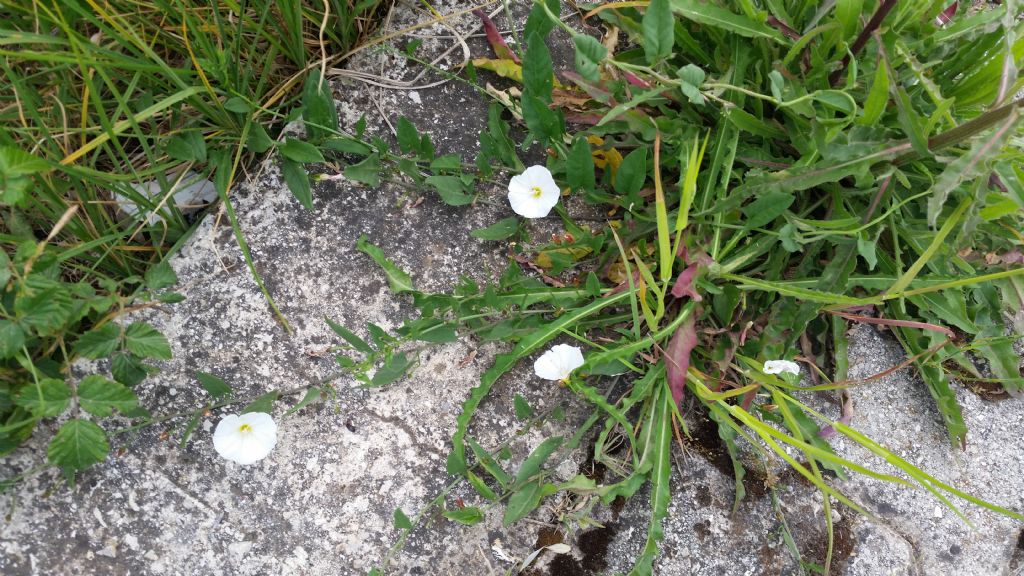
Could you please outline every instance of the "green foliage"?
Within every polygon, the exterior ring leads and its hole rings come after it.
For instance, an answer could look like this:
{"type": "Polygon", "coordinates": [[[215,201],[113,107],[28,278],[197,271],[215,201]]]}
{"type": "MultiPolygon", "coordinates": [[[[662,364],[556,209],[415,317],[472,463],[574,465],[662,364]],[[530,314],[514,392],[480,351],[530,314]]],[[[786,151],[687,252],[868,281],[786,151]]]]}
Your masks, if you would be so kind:
{"type": "MultiPolygon", "coordinates": [[[[462,407],[447,464],[448,472],[464,477],[485,500],[505,500],[504,524],[515,522],[538,508],[545,497],[561,491],[607,502],[651,485],[651,511],[646,542],[632,574],[652,574],[670,498],[669,476],[673,426],[681,423],[667,380],[685,389],[686,409],[706,410],[734,466],[737,505],[745,493],[741,443],[757,455],[779,457],[823,494],[826,518],[833,498],[857,511],[862,509],[832,485],[830,478],[857,472],[886,482],[918,484],[959,514],[950,495],[1021,520],[1021,514],[957,491],[830,415],[820,414],[801,400],[814,392],[846,386],[845,326],[870,306],[899,339],[931,391],[953,444],[962,444],[968,432],[954,393],[959,380],[996,382],[1012,395],[1024,392],[1024,382],[1013,346],[1024,330],[1018,321],[1007,336],[1005,319],[1021,312],[1024,187],[1021,105],[1007,99],[1024,84],[1017,76],[1024,24],[1004,6],[970,17],[963,6],[952,25],[942,29],[933,23],[942,3],[896,3],[873,30],[874,3],[840,0],[832,10],[816,11],[799,2],[653,0],[645,5],[599,10],[591,20],[627,34],[633,48],[610,54],[604,45],[561,24],[557,2],[536,2],[526,23],[521,98],[504,102],[530,132],[524,145],[540,142],[555,178],[613,220],[604,230],[591,230],[559,212],[567,234],[548,241],[503,221],[472,234],[495,240],[515,236],[510,267],[497,282],[482,287],[466,279],[449,294],[410,293],[421,315],[405,327],[459,324],[459,333],[512,343],[511,351],[498,355],[462,407]],[[547,438],[509,475],[490,451],[467,435],[478,405],[518,363],[530,360],[555,338],[568,335],[588,344],[585,365],[574,373],[567,387],[596,412],[572,439],[547,438]],[[546,481],[557,454],[596,422],[601,424],[591,455],[610,471],[601,485],[587,478],[558,486],[546,481]],[[555,98],[553,68],[544,38],[557,27],[567,31],[575,46],[575,70],[555,98]],[[821,387],[764,374],[763,361],[802,354],[820,369],[821,387]],[[865,447],[904,476],[884,473],[836,455],[822,433],[826,427],[865,447]],[[576,134],[563,134],[565,101],[587,118],[576,134]],[[624,397],[606,398],[599,390],[607,377],[631,383],[624,397]],[[680,353],[679,337],[697,344],[680,353]]],[[[500,111],[492,105],[477,164],[484,179],[498,168],[522,170],[500,111]]],[[[516,395],[512,405],[519,420],[534,416],[526,400],[516,395]]],[[[404,152],[416,155],[411,131],[404,152]]]]}

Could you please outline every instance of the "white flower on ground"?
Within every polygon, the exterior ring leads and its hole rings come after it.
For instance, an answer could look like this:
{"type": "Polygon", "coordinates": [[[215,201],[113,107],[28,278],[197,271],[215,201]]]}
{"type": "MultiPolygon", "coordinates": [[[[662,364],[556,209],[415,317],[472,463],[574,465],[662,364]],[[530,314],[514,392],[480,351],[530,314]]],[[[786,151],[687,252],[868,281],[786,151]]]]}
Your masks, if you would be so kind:
{"type": "Polygon", "coordinates": [[[214,432],[213,440],[214,448],[222,457],[242,465],[251,464],[266,457],[276,445],[277,437],[277,425],[269,414],[260,412],[253,412],[240,415],[227,415],[218,424],[214,432]]]}
{"type": "Polygon", "coordinates": [[[763,372],[766,374],[776,374],[787,373],[796,375],[800,375],[800,368],[798,364],[794,362],[786,360],[770,360],[764,362],[763,372]]]}
{"type": "Polygon", "coordinates": [[[553,178],[550,171],[544,166],[536,165],[528,168],[521,174],[512,177],[508,186],[508,200],[514,212],[526,218],[542,218],[547,216],[552,208],[557,204],[560,194],[560,190],[553,178]]]}
{"type": "Polygon", "coordinates": [[[535,361],[534,367],[536,375],[541,378],[554,381],[567,381],[572,372],[584,364],[583,354],[580,348],[564,344],[559,344],[554,346],[535,361]]]}

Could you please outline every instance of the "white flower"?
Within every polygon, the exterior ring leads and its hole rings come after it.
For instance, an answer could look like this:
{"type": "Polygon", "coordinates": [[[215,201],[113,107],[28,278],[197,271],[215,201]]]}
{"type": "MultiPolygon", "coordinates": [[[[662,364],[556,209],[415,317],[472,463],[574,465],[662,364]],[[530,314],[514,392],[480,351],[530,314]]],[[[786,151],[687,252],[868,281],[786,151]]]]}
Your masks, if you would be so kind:
{"type": "Polygon", "coordinates": [[[796,375],[800,375],[800,368],[798,364],[794,362],[786,360],[770,360],[764,362],[763,372],[766,374],[776,374],[787,373],[796,375]]]}
{"type": "Polygon", "coordinates": [[[277,425],[269,414],[260,412],[253,412],[240,415],[227,415],[218,424],[215,430],[213,438],[214,448],[222,457],[242,465],[251,464],[267,456],[276,445],[277,437],[277,425]]]}
{"type": "Polygon", "coordinates": [[[521,174],[512,177],[508,186],[508,200],[514,212],[526,218],[542,218],[547,216],[552,208],[557,204],[560,194],[560,190],[553,178],[550,171],[544,166],[536,165],[528,168],[521,174]]]}
{"type": "Polygon", "coordinates": [[[572,371],[584,364],[584,359],[580,348],[564,344],[557,344],[538,358],[534,363],[535,374],[539,377],[547,380],[560,381],[567,381],[572,371]]]}

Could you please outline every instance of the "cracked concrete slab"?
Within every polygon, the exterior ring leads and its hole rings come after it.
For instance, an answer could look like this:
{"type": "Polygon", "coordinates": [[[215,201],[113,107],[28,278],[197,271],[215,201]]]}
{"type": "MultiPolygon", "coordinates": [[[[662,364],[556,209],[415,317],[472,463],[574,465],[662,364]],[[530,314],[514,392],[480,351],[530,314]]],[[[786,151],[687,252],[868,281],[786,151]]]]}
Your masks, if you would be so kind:
{"type": "MultiPolygon", "coordinates": [[[[384,389],[360,390],[350,378],[335,382],[337,398],[281,419],[286,406],[278,405],[279,443],[269,458],[249,468],[227,463],[214,453],[210,436],[221,411],[205,417],[186,446],[177,445],[184,422],[118,436],[110,461],[84,474],[74,488],[63,487],[52,473],[22,483],[0,528],[0,574],[165,575],[364,574],[384,557],[398,538],[391,512],[399,506],[411,517],[451,482],[444,463],[460,405],[502,345],[466,339],[423,350],[412,376],[384,389]]],[[[169,312],[144,316],[168,336],[176,355],[139,388],[143,403],[157,414],[192,409],[207,400],[194,378],[195,371],[213,372],[249,396],[317,380],[336,370],[325,349],[337,341],[323,319],[330,318],[361,332],[368,321],[392,329],[413,311],[405,300],[390,293],[383,275],[354,245],[362,233],[411,273],[422,290],[449,290],[461,274],[484,282],[506,266],[503,246],[469,237],[468,232],[510,215],[499,186],[487,192],[488,203],[457,209],[393,182],[372,190],[343,180],[315,185],[315,212],[304,211],[287,191],[272,161],[258,174],[235,190],[233,200],[259,271],[295,331],[289,336],[275,321],[246,267],[224,218],[210,214],[173,263],[186,299],[169,312]]],[[[714,428],[691,411],[692,441],[674,455],[673,496],[658,574],[743,575],[800,573],[779,529],[784,518],[805,561],[822,563],[825,539],[820,498],[794,475],[779,475],[776,505],[759,477],[748,475],[748,496],[733,515],[731,471],[723,465],[714,428]]],[[[946,511],[936,518],[936,502],[922,491],[901,490],[854,477],[839,487],[877,514],[874,523],[840,507],[837,512],[836,574],[1016,575],[1024,562],[1019,525],[973,506],[964,507],[974,530],[946,511]]],[[[433,514],[393,557],[392,574],[503,575],[535,548],[565,540],[571,553],[542,555],[533,575],[607,574],[628,570],[644,541],[648,510],[644,491],[630,501],[594,510],[603,526],[562,534],[558,519],[574,502],[555,499],[510,529],[501,527],[501,506],[486,508],[486,521],[469,529],[433,514]]],[[[854,425],[955,486],[1018,510],[1024,507],[1024,414],[1019,400],[992,403],[958,389],[972,437],[965,453],[950,449],[926,390],[906,369],[852,391],[857,411],[854,425]]],[[[397,115],[405,115],[432,138],[439,151],[475,156],[488,104],[462,83],[404,91],[377,89],[344,78],[333,85],[343,126],[350,130],[365,112],[370,132],[385,135],[397,115]]],[[[563,389],[537,380],[524,365],[502,380],[470,431],[487,448],[511,442],[510,469],[546,436],[570,433],[587,411],[563,389]],[[564,405],[567,417],[524,432],[513,416],[513,396],[520,393],[539,411],[564,405]]],[[[901,362],[899,347],[870,327],[853,330],[851,377],[868,376],[901,362]]],[[[354,57],[348,67],[399,79],[412,76],[410,65],[389,51],[367,51],[354,57]]],[[[415,31],[424,41],[419,54],[439,54],[454,44],[458,51],[437,65],[450,70],[461,57],[452,30],[435,24],[415,31]]],[[[41,462],[53,423],[25,451],[0,463],[2,477],[41,462]]],[[[411,4],[393,13],[388,29],[399,30],[430,17],[411,4]]],[[[564,480],[581,468],[591,473],[584,451],[575,451],[558,468],[564,480]]],[[[464,482],[451,489],[447,503],[485,504],[464,482]]],[[[470,33],[476,21],[467,14],[450,22],[460,36],[470,33]]],[[[443,14],[465,9],[467,4],[450,0],[431,4],[443,14]]],[[[572,61],[568,45],[552,41],[556,59],[572,61]]],[[[856,447],[838,440],[838,453],[862,458],[856,447]]],[[[483,39],[470,38],[473,54],[485,53],[483,39]]]]}

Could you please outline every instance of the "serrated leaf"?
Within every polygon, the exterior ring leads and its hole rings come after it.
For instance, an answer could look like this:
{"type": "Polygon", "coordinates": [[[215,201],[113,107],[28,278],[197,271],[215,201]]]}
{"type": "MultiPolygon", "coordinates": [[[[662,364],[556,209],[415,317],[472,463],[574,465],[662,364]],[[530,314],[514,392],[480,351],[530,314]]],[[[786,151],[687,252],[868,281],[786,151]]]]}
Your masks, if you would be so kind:
{"type": "Polygon", "coordinates": [[[517,217],[510,217],[498,221],[490,226],[484,228],[471,231],[470,235],[477,238],[494,241],[503,240],[515,234],[519,227],[520,221],[517,217]]]}
{"type": "Polygon", "coordinates": [[[380,248],[368,242],[365,235],[361,235],[357,242],[357,249],[371,257],[383,270],[387,278],[391,290],[396,293],[409,292],[415,291],[415,287],[409,274],[402,270],[392,261],[386,257],[380,248]]]}
{"type": "Polygon", "coordinates": [[[196,379],[204,389],[214,400],[230,395],[232,391],[231,387],[223,380],[215,375],[204,372],[195,372],[196,379]]]}
{"type": "Polygon", "coordinates": [[[144,278],[144,282],[147,288],[151,290],[157,290],[174,285],[178,280],[175,271],[168,262],[164,261],[150,267],[146,272],[144,278]]]}
{"type": "Polygon", "coordinates": [[[78,397],[80,405],[84,410],[98,417],[105,417],[110,416],[114,409],[122,413],[126,413],[134,409],[138,403],[136,395],[124,385],[98,375],[91,375],[82,379],[78,386],[78,397]]]}
{"type": "Polygon", "coordinates": [[[47,453],[49,461],[68,472],[73,472],[85,469],[92,465],[103,461],[109,451],[109,445],[105,432],[97,425],[91,422],[79,419],[73,419],[64,424],[49,444],[47,453]]]}
{"type": "Polygon", "coordinates": [[[62,379],[44,378],[36,382],[29,383],[23,387],[15,399],[16,404],[28,410],[35,416],[40,418],[58,416],[65,410],[69,403],[72,393],[70,389],[62,379]]]}
{"type": "Polygon", "coordinates": [[[8,320],[0,319],[0,359],[10,358],[22,350],[25,343],[25,334],[21,327],[17,324],[8,320]]]}
{"type": "Polygon", "coordinates": [[[115,353],[111,362],[111,373],[117,381],[132,387],[143,381],[148,374],[145,366],[140,359],[128,352],[115,353]]]}
{"type": "Polygon", "coordinates": [[[308,174],[302,164],[292,160],[285,158],[281,162],[281,172],[286,184],[293,195],[306,210],[313,210],[312,191],[308,174]]]}
{"type": "Polygon", "coordinates": [[[888,67],[880,62],[878,66],[867,98],[864,104],[862,116],[856,121],[860,124],[870,126],[875,125],[884,113],[889,101],[889,84],[888,67]]]}
{"type": "Polygon", "coordinates": [[[671,55],[675,37],[674,30],[675,20],[672,16],[669,0],[651,0],[644,13],[642,21],[643,39],[643,46],[647,62],[651,64],[659,60],[666,58],[671,55]]]}
{"type": "Polygon", "coordinates": [[[480,508],[467,506],[459,509],[444,510],[443,515],[447,518],[467,526],[472,526],[477,524],[484,519],[484,514],[480,508]]]}
{"type": "Polygon", "coordinates": [[[164,360],[172,359],[172,352],[169,344],[165,336],[148,324],[143,322],[135,322],[128,326],[124,333],[125,347],[132,353],[142,358],[154,358],[164,360]]]}
{"type": "Polygon", "coordinates": [[[73,305],[71,297],[66,288],[56,281],[33,274],[21,286],[21,291],[17,294],[14,305],[15,311],[19,319],[19,324],[24,328],[32,329],[43,335],[59,332],[71,318],[73,305]]]}

